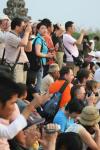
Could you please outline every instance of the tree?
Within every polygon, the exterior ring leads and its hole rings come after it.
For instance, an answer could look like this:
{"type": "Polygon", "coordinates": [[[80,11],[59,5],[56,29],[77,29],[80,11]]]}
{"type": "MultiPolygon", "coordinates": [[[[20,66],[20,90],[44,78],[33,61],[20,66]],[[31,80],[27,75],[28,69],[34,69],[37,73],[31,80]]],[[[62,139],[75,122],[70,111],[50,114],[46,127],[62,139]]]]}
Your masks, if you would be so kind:
{"type": "Polygon", "coordinates": [[[11,20],[15,17],[27,17],[28,10],[29,9],[25,8],[25,1],[23,0],[8,0],[7,3],[7,8],[4,8],[3,10],[4,14],[8,15],[11,20]]]}

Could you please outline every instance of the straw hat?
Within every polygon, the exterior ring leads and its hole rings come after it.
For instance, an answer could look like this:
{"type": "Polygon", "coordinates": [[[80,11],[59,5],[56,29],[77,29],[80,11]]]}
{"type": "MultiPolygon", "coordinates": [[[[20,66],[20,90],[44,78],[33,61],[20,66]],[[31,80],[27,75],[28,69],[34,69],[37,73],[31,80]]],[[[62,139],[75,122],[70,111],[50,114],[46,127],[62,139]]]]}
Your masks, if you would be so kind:
{"type": "Polygon", "coordinates": [[[50,65],[49,68],[48,72],[51,73],[55,72],[56,71],[60,71],[58,64],[54,63],[50,65]]]}
{"type": "Polygon", "coordinates": [[[81,115],[80,116],[80,120],[79,118],[80,123],[86,126],[93,126],[99,122],[100,122],[100,118],[99,111],[96,107],[92,106],[86,106],[82,111],[81,115]]]}

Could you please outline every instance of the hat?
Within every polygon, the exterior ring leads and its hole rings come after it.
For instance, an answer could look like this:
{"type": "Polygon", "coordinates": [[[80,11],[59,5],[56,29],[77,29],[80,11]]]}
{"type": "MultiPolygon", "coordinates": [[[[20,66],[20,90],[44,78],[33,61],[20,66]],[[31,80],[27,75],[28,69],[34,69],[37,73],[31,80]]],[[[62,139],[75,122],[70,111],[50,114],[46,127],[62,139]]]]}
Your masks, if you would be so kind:
{"type": "Polygon", "coordinates": [[[54,63],[50,65],[49,68],[48,72],[51,73],[55,72],[56,71],[60,71],[58,64],[54,63]]]}
{"type": "Polygon", "coordinates": [[[92,52],[88,53],[88,55],[95,57],[95,52],[94,51],[90,51],[92,52]]]}
{"type": "Polygon", "coordinates": [[[94,76],[94,80],[98,82],[100,82],[100,68],[96,70],[94,76]]]}
{"type": "Polygon", "coordinates": [[[86,106],[82,111],[82,112],[80,116],[80,120],[79,118],[80,123],[82,123],[82,125],[89,126],[93,126],[99,122],[100,122],[100,116],[99,111],[96,107],[92,106],[86,106]]]}
{"type": "Polygon", "coordinates": [[[0,20],[6,20],[4,19],[10,20],[8,16],[3,14],[4,15],[0,15],[0,20]]]}

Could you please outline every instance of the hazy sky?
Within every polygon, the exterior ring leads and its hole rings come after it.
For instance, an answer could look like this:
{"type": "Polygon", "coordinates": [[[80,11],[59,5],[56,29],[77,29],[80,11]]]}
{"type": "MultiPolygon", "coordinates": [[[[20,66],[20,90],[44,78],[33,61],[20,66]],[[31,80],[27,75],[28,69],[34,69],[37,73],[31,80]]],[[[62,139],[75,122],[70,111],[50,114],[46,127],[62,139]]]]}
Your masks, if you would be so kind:
{"type": "MultiPolygon", "coordinates": [[[[29,10],[28,15],[32,16],[32,19],[35,20],[41,19],[44,18],[50,18],[54,23],[57,22],[63,23],[69,20],[73,20],[77,25],[82,27],[82,26],[86,28],[90,27],[95,28],[100,28],[100,0],[25,0],[26,4],[26,8],[30,9],[29,10]]],[[[0,8],[0,13],[2,13],[3,8],[6,7],[6,1],[8,0],[0,0],[1,1],[0,8]]]]}

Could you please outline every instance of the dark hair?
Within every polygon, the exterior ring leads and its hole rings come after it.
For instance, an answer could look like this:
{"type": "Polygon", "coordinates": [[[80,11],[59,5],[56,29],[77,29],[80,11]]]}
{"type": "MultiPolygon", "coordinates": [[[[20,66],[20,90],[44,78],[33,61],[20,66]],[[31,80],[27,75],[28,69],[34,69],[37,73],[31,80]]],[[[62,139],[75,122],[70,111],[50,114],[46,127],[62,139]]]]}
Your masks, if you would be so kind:
{"type": "Polygon", "coordinates": [[[52,23],[49,19],[45,18],[42,20],[41,21],[47,28],[52,26],[52,23]]]}
{"type": "Polygon", "coordinates": [[[69,27],[73,27],[71,26],[75,23],[71,21],[69,21],[65,23],[65,30],[67,31],[69,27]]]}
{"type": "Polygon", "coordinates": [[[89,90],[93,91],[94,90],[92,89],[97,87],[97,82],[94,80],[90,80],[86,82],[86,90],[91,91],[89,90]]]}
{"type": "Polygon", "coordinates": [[[56,150],[63,150],[61,149],[66,150],[82,150],[83,146],[82,141],[80,137],[77,133],[72,132],[68,132],[66,133],[62,133],[59,135],[58,136],[56,143],[56,150]]]}
{"type": "Polygon", "coordinates": [[[83,37],[83,41],[84,39],[88,41],[86,42],[89,42],[89,36],[88,35],[84,35],[83,37]]]}
{"type": "Polygon", "coordinates": [[[94,62],[90,62],[90,69],[93,74],[95,73],[95,70],[93,70],[93,67],[95,67],[95,63],[94,62]]]}
{"type": "Polygon", "coordinates": [[[100,40],[99,36],[95,36],[94,39],[94,40],[99,41],[100,40]]]}
{"type": "Polygon", "coordinates": [[[18,83],[16,83],[9,77],[4,73],[0,73],[0,103],[4,106],[8,100],[9,101],[11,98],[11,97],[17,94],[18,94],[19,90],[19,88],[17,84],[18,83]]]}
{"type": "Polygon", "coordinates": [[[46,26],[43,22],[39,22],[41,23],[38,23],[36,28],[38,29],[36,30],[39,30],[41,26],[46,26]]]}
{"type": "Polygon", "coordinates": [[[86,61],[82,64],[82,68],[84,68],[88,67],[90,63],[86,61]]]}
{"type": "Polygon", "coordinates": [[[95,63],[94,62],[90,62],[90,67],[91,71],[92,69],[95,65],[95,63]]]}
{"type": "Polygon", "coordinates": [[[79,113],[79,115],[82,111],[83,107],[79,102],[78,100],[72,100],[66,105],[65,110],[66,111],[68,111],[70,113],[79,113]]]}
{"type": "Polygon", "coordinates": [[[84,87],[81,85],[78,84],[74,85],[71,89],[71,99],[77,98],[76,97],[76,95],[78,91],[79,91],[81,87],[84,87]]]}
{"type": "Polygon", "coordinates": [[[62,69],[60,71],[60,79],[64,79],[64,75],[70,73],[71,68],[67,67],[62,67],[62,69]]]}
{"type": "Polygon", "coordinates": [[[59,25],[58,24],[54,24],[53,26],[54,28],[53,32],[60,29],[59,25]]]}
{"type": "Polygon", "coordinates": [[[90,73],[91,72],[85,69],[80,69],[77,73],[77,78],[80,83],[82,83],[84,79],[84,78],[88,79],[90,73]]]}
{"type": "Polygon", "coordinates": [[[11,23],[11,28],[13,31],[16,27],[17,26],[21,26],[21,24],[24,20],[21,18],[14,18],[11,23]]]}
{"type": "Polygon", "coordinates": [[[20,98],[20,97],[24,95],[27,90],[27,88],[26,84],[20,83],[18,83],[19,89],[18,97],[20,98]]]}

